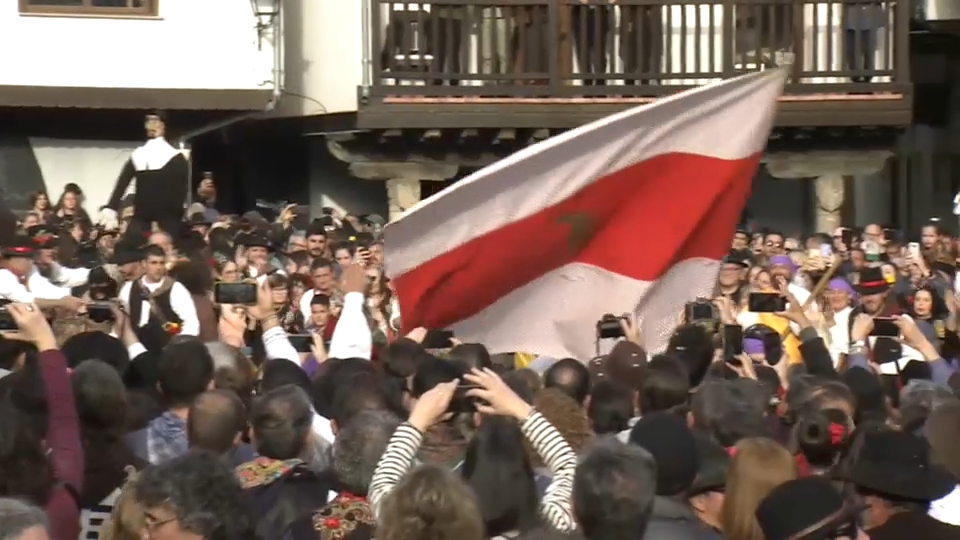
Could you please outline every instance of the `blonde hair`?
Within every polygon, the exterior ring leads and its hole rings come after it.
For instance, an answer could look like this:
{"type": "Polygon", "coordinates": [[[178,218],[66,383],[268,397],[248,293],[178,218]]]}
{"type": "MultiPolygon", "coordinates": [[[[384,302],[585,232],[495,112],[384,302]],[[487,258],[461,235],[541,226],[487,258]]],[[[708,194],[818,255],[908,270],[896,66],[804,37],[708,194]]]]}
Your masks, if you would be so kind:
{"type": "Polygon", "coordinates": [[[764,438],[748,438],[740,441],[734,448],[734,455],[728,470],[724,501],[721,513],[721,521],[725,539],[730,540],[765,540],[755,516],[757,506],[774,488],[798,476],[797,464],[794,458],[785,448],[775,441],[764,438]]]}
{"type": "Polygon", "coordinates": [[[376,540],[486,540],[485,528],[473,493],[467,485],[450,471],[434,465],[424,465],[405,475],[383,502],[379,515],[376,540]]]}
{"type": "Polygon", "coordinates": [[[113,507],[110,518],[104,523],[99,536],[99,540],[140,540],[145,519],[144,514],[144,508],[135,500],[134,492],[138,473],[134,467],[126,466],[127,478],[113,507]]]}

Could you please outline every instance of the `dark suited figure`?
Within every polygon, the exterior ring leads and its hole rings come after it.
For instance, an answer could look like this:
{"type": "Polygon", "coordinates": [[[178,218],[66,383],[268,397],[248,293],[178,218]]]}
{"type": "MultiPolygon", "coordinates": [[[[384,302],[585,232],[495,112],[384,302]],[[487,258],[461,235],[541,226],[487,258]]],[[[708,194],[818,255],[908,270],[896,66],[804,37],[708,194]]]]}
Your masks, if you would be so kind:
{"type": "Polygon", "coordinates": [[[621,56],[624,65],[625,79],[625,84],[630,85],[640,84],[645,85],[650,83],[650,79],[643,78],[641,74],[660,74],[662,69],[662,60],[664,32],[662,18],[662,8],[658,6],[625,6],[621,6],[621,14],[619,31],[620,35],[621,56]]]}
{"type": "Polygon", "coordinates": [[[573,7],[572,18],[574,41],[577,58],[584,85],[605,85],[605,80],[591,78],[586,75],[593,74],[605,74],[607,66],[607,46],[613,14],[613,10],[609,5],[611,0],[580,0],[583,5],[573,7]]]}
{"type": "MultiPolygon", "coordinates": [[[[463,32],[468,22],[468,7],[461,4],[445,4],[441,2],[432,2],[429,18],[425,23],[424,33],[427,43],[427,49],[433,57],[430,70],[434,73],[445,73],[460,74],[462,67],[461,60],[462,56],[463,32]]],[[[433,79],[433,85],[441,85],[446,80],[453,86],[459,85],[459,81],[456,77],[447,79],[433,79]]]]}
{"type": "Polygon", "coordinates": [[[163,112],[153,111],[146,115],[144,125],[148,141],[143,145],[135,149],[119,175],[107,207],[115,211],[119,211],[123,197],[131,182],[135,181],[134,208],[133,220],[140,231],[150,231],[154,223],[170,234],[176,233],[183,218],[189,179],[189,164],[182,152],[170,145],[166,138],[166,121],[163,112]]]}
{"type": "MultiPolygon", "coordinates": [[[[885,15],[883,8],[879,2],[872,0],[846,0],[843,14],[844,18],[844,43],[845,69],[866,72],[875,69],[874,60],[877,43],[877,33],[883,26],[885,15]]],[[[851,81],[860,83],[869,82],[874,77],[864,74],[852,76],[851,81]]]]}

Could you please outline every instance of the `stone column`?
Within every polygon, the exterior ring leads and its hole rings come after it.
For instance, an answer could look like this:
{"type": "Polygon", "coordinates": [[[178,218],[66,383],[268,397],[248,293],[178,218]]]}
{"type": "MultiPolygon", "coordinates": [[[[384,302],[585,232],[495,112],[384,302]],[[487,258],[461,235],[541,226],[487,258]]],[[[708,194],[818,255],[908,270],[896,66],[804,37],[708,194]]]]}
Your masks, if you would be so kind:
{"type": "Polygon", "coordinates": [[[842,220],[841,211],[845,195],[845,184],[843,175],[834,173],[819,176],[814,180],[816,200],[815,217],[816,231],[831,233],[835,229],[841,226],[842,220]]]}
{"type": "Polygon", "coordinates": [[[389,221],[393,221],[399,218],[402,213],[416,204],[421,200],[421,188],[419,179],[403,178],[397,178],[395,179],[387,179],[386,184],[389,207],[389,221]]]}

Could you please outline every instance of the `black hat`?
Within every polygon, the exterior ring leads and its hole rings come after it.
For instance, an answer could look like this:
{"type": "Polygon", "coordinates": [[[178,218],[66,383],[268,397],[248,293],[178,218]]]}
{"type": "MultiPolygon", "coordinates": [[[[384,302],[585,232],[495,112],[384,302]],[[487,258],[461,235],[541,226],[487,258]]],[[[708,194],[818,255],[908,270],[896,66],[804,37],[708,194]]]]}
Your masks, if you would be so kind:
{"type": "Polygon", "coordinates": [[[722,264],[735,264],[746,268],[750,266],[750,260],[749,255],[741,251],[737,251],[731,250],[722,260],[722,264]]]}
{"type": "Polygon", "coordinates": [[[24,257],[32,258],[36,249],[36,245],[31,237],[24,235],[15,235],[10,241],[4,244],[0,249],[0,254],[3,258],[24,257]]]}
{"type": "Polygon", "coordinates": [[[239,233],[235,238],[235,244],[247,247],[263,247],[268,249],[272,249],[272,246],[267,235],[259,231],[255,230],[248,233],[239,233]]]}
{"type": "Polygon", "coordinates": [[[143,257],[142,252],[142,246],[143,242],[127,236],[120,239],[115,245],[114,250],[108,261],[110,264],[121,265],[141,261],[143,257]]]}
{"type": "Polygon", "coordinates": [[[187,220],[187,224],[191,227],[196,226],[207,226],[211,225],[211,222],[206,216],[203,212],[195,212],[189,215],[187,220]]]}
{"type": "Polygon", "coordinates": [[[31,227],[26,231],[26,235],[32,238],[35,244],[38,249],[52,249],[57,247],[59,242],[59,231],[52,226],[40,224],[31,227]]]}
{"type": "Polygon", "coordinates": [[[853,465],[846,479],[861,488],[902,499],[921,501],[930,501],[939,499],[947,495],[956,487],[957,481],[950,473],[930,462],[930,450],[927,441],[911,433],[895,431],[869,432],[864,436],[863,447],[859,457],[853,465]]]}
{"type": "Polygon", "coordinates": [[[729,452],[715,442],[707,435],[703,433],[693,433],[699,460],[699,467],[695,480],[687,492],[690,497],[712,491],[722,491],[726,484],[726,478],[731,460],[729,452]]]}
{"type": "MultiPolygon", "coordinates": [[[[816,538],[825,538],[824,533],[834,532],[840,526],[852,522],[852,518],[864,507],[847,504],[829,480],[817,475],[788,481],[776,487],[761,501],[756,510],[755,516],[766,540],[801,540],[816,538]]],[[[856,537],[855,531],[851,531],[851,537],[856,537]]]]}
{"type": "Polygon", "coordinates": [[[653,456],[657,464],[657,495],[672,496],[687,492],[693,483],[699,469],[699,459],[696,444],[683,418],[673,413],[661,411],[643,415],[630,431],[629,442],[645,449],[653,456]]]}
{"type": "Polygon", "coordinates": [[[861,270],[858,274],[858,278],[853,286],[855,291],[861,295],[870,295],[881,294],[889,290],[890,286],[884,277],[880,267],[868,267],[861,270]]]}

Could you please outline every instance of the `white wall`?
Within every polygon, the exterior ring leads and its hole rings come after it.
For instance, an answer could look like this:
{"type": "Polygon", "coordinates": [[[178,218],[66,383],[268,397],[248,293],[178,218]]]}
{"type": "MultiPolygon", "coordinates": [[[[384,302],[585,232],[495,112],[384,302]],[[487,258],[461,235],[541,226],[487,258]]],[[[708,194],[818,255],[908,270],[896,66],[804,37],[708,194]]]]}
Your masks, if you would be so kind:
{"type": "Polygon", "coordinates": [[[67,183],[75,183],[83,190],[86,198],[84,207],[92,217],[102,205],[106,204],[121,170],[134,149],[142,143],[136,142],[69,140],[38,138],[31,138],[30,143],[44,179],[47,192],[55,203],[67,183]]]}
{"type": "Polygon", "coordinates": [[[362,40],[361,3],[368,0],[286,0],[284,6],[284,57],[285,93],[275,113],[284,116],[300,116],[357,111],[357,89],[362,81],[362,40]]]}
{"type": "MultiPolygon", "coordinates": [[[[102,18],[19,14],[17,0],[2,0],[0,4],[0,77],[0,84],[37,86],[144,88],[253,89],[272,87],[273,48],[267,41],[259,51],[255,28],[256,20],[248,0],[160,0],[158,18],[102,18]]],[[[305,0],[321,3],[331,0],[305,0]]]]}

